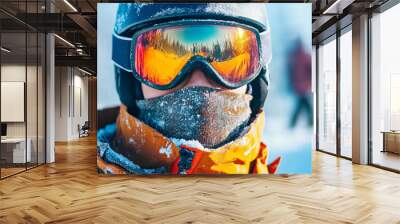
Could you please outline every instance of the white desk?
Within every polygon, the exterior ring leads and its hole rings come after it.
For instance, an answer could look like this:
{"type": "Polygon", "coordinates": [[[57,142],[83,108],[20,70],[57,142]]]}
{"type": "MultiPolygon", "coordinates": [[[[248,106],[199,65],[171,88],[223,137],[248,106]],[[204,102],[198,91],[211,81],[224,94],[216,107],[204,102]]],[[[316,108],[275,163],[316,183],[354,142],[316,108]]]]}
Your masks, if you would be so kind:
{"type": "Polygon", "coordinates": [[[15,163],[20,163],[31,162],[31,145],[32,143],[30,138],[27,138],[27,142],[26,153],[25,150],[25,138],[2,138],[1,141],[2,147],[8,147],[13,146],[12,151],[13,151],[12,156],[12,162],[15,163]]]}

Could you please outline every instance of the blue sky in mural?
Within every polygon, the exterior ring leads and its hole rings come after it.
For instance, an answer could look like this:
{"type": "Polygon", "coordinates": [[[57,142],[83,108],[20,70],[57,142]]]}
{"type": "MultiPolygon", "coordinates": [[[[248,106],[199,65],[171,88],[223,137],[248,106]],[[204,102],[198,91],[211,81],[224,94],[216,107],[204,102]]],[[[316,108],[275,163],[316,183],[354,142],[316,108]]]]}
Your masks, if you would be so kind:
{"type": "Polygon", "coordinates": [[[270,79],[269,94],[264,108],[266,112],[266,126],[264,134],[264,139],[270,150],[269,160],[271,161],[279,155],[282,159],[278,173],[307,173],[311,172],[312,127],[307,126],[305,119],[301,117],[297,125],[293,128],[289,127],[290,120],[296,105],[296,97],[291,84],[288,63],[289,65],[290,54],[298,41],[301,40],[304,47],[311,55],[311,4],[267,4],[268,14],[271,31],[272,53],[272,60],[270,66],[270,79]]]}
{"type": "MultiPolygon", "coordinates": [[[[201,25],[193,25],[189,27],[178,26],[174,27],[165,28],[163,29],[165,33],[171,41],[180,40],[183,45],[190,48],[194,44],[198,45],[200,43],[206,46],[211,47],[216,43],[224,43],[228,37],[231,38],[235,37],[235,35],[241,35],[242,38],[245,34],[244,29],[238,28],[232,28],[228,26],[214,25],[205,24],[201,25]]],[[[220,45],[223,47],[223,44],[220,45]]]]}
{"type": "Polygon", "coordinates": [[[175,34],[181,37],[185,40],[186,44],[190,45],[197,42],[207,41],[209,40],[216,35],[218,31],[216,27],[212,26],[192,26],[194,27],[190,27],[183,29],[179,29],[175,34]]]}

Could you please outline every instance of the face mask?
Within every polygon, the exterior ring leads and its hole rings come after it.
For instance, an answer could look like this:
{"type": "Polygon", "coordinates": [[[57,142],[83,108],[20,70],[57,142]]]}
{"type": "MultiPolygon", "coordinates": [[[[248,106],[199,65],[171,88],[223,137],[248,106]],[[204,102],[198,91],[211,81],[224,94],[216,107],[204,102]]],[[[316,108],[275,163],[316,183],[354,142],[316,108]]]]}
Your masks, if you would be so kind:
{"type": "Polygon", "coordinates": [[[205,87],[188,87],[160,97],[136,101],[140,112],[138,118],[167,137],[172,138],[190,140],[198,140],[204,147],[211,148],[218,147],[238,137],[243,129],[246,127],[251,114],[250,103],[252,96],[247,94],[239,94],[228,91],[223,91],[205,87]]]}

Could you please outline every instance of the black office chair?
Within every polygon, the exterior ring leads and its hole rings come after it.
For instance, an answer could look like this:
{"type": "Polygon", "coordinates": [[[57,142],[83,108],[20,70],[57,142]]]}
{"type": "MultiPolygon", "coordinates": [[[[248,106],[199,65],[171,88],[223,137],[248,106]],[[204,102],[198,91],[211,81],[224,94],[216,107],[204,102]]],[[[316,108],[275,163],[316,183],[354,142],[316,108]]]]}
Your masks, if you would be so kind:
{"type": "Polygon", "coordinates": [[[85,122],[81,127],[78,123],[78,128],[79,138],[84,137],[90,136],[89,135],[90,125],[89,121],[85,121],[85,122]]]}

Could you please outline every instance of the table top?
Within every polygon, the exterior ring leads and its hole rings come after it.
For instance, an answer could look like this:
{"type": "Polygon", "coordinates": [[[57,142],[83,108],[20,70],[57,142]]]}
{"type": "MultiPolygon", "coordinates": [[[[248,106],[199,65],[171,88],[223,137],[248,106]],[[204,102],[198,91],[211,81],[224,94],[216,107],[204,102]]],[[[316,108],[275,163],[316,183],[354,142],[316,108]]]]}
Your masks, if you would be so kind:
{"type": "MultiPolygon", "coordinates": [[[[2,137],[1,142],[2,143],[20,143],[25,141],[25,138],[7,138],[3,139],[2,137]]],[[[29,139],[28,140],[29,142],[29,139]]]]}
{"type": "Polygon", "coordinates": [[[400,131],[381,131],[381,133],[385,133],[384,134],[386,133],[391,134],[400,134],[400,131]]]}

